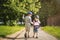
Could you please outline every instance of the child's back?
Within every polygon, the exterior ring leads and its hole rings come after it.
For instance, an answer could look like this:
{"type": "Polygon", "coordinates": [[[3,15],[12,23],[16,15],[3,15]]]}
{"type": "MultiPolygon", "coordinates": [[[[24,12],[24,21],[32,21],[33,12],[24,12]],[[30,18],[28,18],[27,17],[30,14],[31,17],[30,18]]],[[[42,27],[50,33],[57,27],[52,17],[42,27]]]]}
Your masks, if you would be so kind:
{"type": "MultiPolygon", "coordinates": [[[[39,19],[35,18],[35,20],[33,22],[34,30],[33,28],[34,34],[35,36],[35,33],[37,38],[38,32],[37,34],[40,23],[39,19]]],[[[34,36],[33,35],[33,37],[34,37],[34,36]]]]}
{"type": "Polygon", "coordinates": [[[36,19],[33,21],[33,25],[35,26],[36,25],[40,25],[40,23],[39,19],[34,18],[36,19]]]}

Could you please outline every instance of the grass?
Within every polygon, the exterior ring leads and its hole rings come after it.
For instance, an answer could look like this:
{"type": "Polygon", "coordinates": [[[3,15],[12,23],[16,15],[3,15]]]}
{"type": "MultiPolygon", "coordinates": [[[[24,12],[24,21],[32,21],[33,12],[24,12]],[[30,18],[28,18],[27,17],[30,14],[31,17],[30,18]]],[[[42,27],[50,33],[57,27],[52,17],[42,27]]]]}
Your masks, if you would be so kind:
{"type": "Polygon", "coordinates": [[[43,30],[50,34],[54,36],[60,40],[60,27],[56,26],[57,27],[53,26],[46,26],[42,28],[43,30]]]}
{"type": "Polygon", "coordinates": [[[0,26],[0,37],[5,37],[5,36],[16,32],[23,29],[25,27],[23,26],[0,26]]]}

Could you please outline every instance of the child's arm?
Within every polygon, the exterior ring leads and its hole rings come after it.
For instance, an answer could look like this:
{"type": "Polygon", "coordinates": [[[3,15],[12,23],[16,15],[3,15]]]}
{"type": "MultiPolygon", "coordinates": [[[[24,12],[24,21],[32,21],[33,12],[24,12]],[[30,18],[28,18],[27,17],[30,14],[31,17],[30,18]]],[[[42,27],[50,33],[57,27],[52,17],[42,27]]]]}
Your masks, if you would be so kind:
{"type": "Polygon", "coordinates": [[[41,23],[38,19],[38,23],[41,24],[41,23]]]}
{"type": "Polygon", "coordinates": [[[33,26],[35,22],[33,19],[33,26]]]}
{"type": "Polygon", "coordinates": [[[30,18],[29,20],[32,25],[33,23],[31,17],[30,18]]]}

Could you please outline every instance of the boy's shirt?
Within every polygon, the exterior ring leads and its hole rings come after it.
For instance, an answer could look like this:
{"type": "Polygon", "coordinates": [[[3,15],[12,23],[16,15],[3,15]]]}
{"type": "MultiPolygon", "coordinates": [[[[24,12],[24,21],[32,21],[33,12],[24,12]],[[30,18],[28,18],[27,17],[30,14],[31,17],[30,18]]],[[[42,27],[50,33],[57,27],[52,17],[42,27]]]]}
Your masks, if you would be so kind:
{"type": "Polygon", "coordinates": [[[32,20],[30,16],[26,16],[25,19],[25,24],[26,26],[30,26],[32,21],[30,20],[32,20]]]}

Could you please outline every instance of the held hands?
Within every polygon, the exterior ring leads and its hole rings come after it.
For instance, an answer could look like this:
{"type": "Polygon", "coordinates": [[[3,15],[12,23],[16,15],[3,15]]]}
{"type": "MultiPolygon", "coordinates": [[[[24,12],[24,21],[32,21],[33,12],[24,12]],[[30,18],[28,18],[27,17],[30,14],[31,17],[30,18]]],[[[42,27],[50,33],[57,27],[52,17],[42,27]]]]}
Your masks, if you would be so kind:
{"type": "Polygon", "coordinates": [[[33,22],[30,23],[33,24],[33,22]]]}

